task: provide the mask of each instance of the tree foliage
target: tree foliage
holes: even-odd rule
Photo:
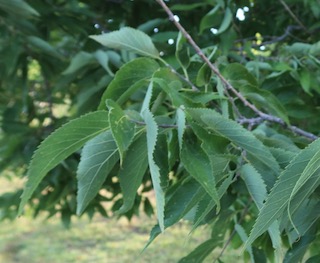
[[[92,1],[85,3],[78,1],[0,1],[0,30],[2,34],[0,53],[1,135],[0,168],[6,176],[12,172],[28,176],[20,201],[21,190],[1,196],[1,218],[12,218],[28,209],[36,215],[41,211],[47,211],[50,217],[59,213],[65,224],[69,224],[72,215],[101,213],[105,217],[115,214],[129,218],[143,210],[148,215],[156,213],[158,223],[151,232],[149,244],[165,229],[184,219],[190,221],[193,229],[205,224],[212,233],[211,237],[183,258],[180,262],[201,262],[214,250],[221,250],[219,259],[222,263],[224,249],[230,244],[236,249],[243,243],[245,261],[258,262],[300,262],[309,257],[308,263],[318,259],[319,180],[320,78],[320,3],[316,0],[230,1],[210,0],[195,2],[173,0],[164,2],[160,0],[120,1]],[[154,210],[145,192],[154,191],[156,206]],[[106,210],[105,202],[111,202],[111,210]]]

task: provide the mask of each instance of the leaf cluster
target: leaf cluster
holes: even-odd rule
[[[301,262],[310,256],[307,262],[315,262],[319,256],[317,249],[318,241],[320,148],[319,131],[320,63],[319,26],[320,8],[315,1],[290,1],[284,7],[281,0],[258,4],[253,1],[208,1],[191,4],[187,1],[170,1],[170,10],[176,13],[190,35],[177,31],[154,1],[130,1],[122,4],[107,0],[101,7],[98,0],[86,5],[76,1],[59,5],[58,1],[52,1],[54,5],[49,11],[43,1],[35,1],[31,8],[24,0],[19,10],[0,2],[0,9],[4,14],[0,29],[6,33],[1,51],[3,64],[1,86],[3,104],[1,140],[6,143],[1,152],[1,164],[4,170],[30,161],[16,158],[29,145],[29,153],[34,152],[27,173],[28,180],[23,191],[18,213],[31,208],[36,215],[42,210],[48,211],[50,216],[59,213],[68,226],[72,215],[93,214],[98,212],[105,216],[113,214],[130,218],[143,210],[147,215],[156,214],[158,224],[152,229],[148,245],[167,228],[183,220],[191,221],[192,231],[201,225],[207,225],[212,234],[210,238],[181,260],[181,262],[202,262],[213,250],[220,250],[219,261],[223,262],[223,254],[227,246],[237,249],[243,244],[245,262]],[[8,202],[8,194],[0,201],[7,217],[12,217],[12,209],[18,206],[16,195]],[[204,62],[199,58],[191,37],[201,47],[201,51],[216,67]],[[155,210],[146,192],[150,191],[155,195]],[[241,9],[247,18],[242,22],[235,14]],[[24,24],[14,20],[11,16],[19,14],[24,18]],[[58,27],[49,22],[53,17],[57,18]],[[112,202],[112,208],[107,210],[104,202]],[[72,120],[66,122],[66,113],[71,114]],[[9,44],[12,39],[16,39],[13,49]],[[106,14],[110,17],[107,21],[101,21]],[[25,142],[33,136],[32,144]],[[62,117],[56,112],[63,111]],[[104,32],[95,32],[95,28]]]

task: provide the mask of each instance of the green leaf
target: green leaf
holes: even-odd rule
[[[305,149],[301,151],[295,157],[287,167],[280,175],[278,180],[271,191],[264,205],[261,210],[252,230],[247,243],[250,244],[258,237],[268,229],[268,228],[275,220],[279,218],[287,206],[291,195],[294,188],[300,176],[303,172],[307,166],[314,155],[319,151],[320,143],[320,138],[312,143]],[[305,195],[302,199],[306,199]]]
[[[220,5],[218,4],[209,12],[201,19],[199,31],[201,35],[205,29],[213,27],[217,19],[217,13],[220,7]]]
[[[228,139],[232,142],[244,149],[247,153],[251,155],[250,158],[260,162],[270,169],[270,171],[273,171],[274,175],[278,175],[280,169],[279,165],[274,158],[267,147],[266,147],[250,132],[234,121],[223,117],[223,116],[213,110],[193,109],[188,108],[186,111],[190,116],[202,126],[210,131],[213,131],[222,136]]]
[[[18,214],[20,215],[27,202],[41,181],[49,171],[59,164],[63,160],[82,147],[85,143],[99,134],[109,129],[108,117],[108,113],[104,111],[98,111],[96,112],[90,113],[79,118],[71,121],[55,131],[43,141],[32,157],[28,172],[28,180],[21,198],[21,201]]]
[[[281,118],[287,123],[289,123],[288,117],[285,109],[282,103],[278,99],[278,98],[268,91],[258,87],[258,83],[254,76],[242,65],[238,63],[231,63],[223,70],[223,74],[228,81],[237,89],[241,92],[242,95],[248,99],[252,100],[256,106],[265,108],[275,115]]]
[[[220,242],[221,241],[216,239],[218,238],[212,238],[204,242],[200,245],[193,251],[188,255],[180,260],[179,259],[179,263],[201,263],[214,249],[214,248],[218,246]]]
[[[154,119],[154,117],[150,111],[149,107],[151,99],[153,87],[153,82],[150,82],[150,84],[142,106],[141,113],[146,125],[147,142],[148,156],[148,160],[153,186],[155,193],[156,197],[157,215],[160,228],[163,233],[164,229],[164,207],[165,203],[164,194],[163,190],[161,186],[161,179],[160,170],[154,160],[154,152],[156,145],[158,134],[158,126]]]
[[[150,57],[155,58],[159,58],[159,51],[155,47],[150,37],[143,32],[133,28],[128,27],[124,27],[120,29],[120,30],[105,34],[99,35],[91,35],[90,37],[101,44],[110,48],[127,50],[141,55]]]
[[[125,213],[132,208],[135,200],[136,193],[138,189],[141,184],[142,180],[148,166],[147,144],[144,136],[141,136],[131,144],[127,152],[124,160],[123,165],[119,173],[119,178],[120,186],[122,190],[123,200],[123,204],[118,213]]]
[[[40,14],[26,2],[22,0],[9,0],[11,1],[4,0],[0,0],[0,9],[1,9],[15,16],[20,18],[23,17],[28,18],[32,16],[40,16]]]
[[[139,58],[129,62],[120,68],[117,72],[114,79],[109,85],[102,97],[99,107],[99,109],[105,109],[105,102],[107,99],[111,99],[115,101],[121,106],[132,94],[140,88],[147,86],[149,77],[150,79],[154,73],[159,67],[158,63],[151,59],[145,58]]]
[[[113,167],[119,159],[119,155],[118,153],[117,146],[113,138],[111,131],[107,130],[89,141],[85,145],[82,151],[81,158],[78,168],[77,173],[78,184],[77,205],[77,213],[78,215],[82,214],[85,209],[92,200],[97,194]]]
[[[248,238],[248,237],[243,227],[237,223],[236,222],[235,226],[234,226],[237,233],[240,237],[243,242],[246,242]],[[255,263],[252,247],[250,246],[248,247],[246,247],[246,249],[250,256],[251,262]]]
[[[224,13],[224,17],[220,26],[218,30],[217,34],[220,34],[227,30],[231,23],[233,18],[233,15],[231,9],[228,7],[227,7]]]
[[[219,211],[220,207],[219,197],[217,192],[215,179],[213,173],[213,169],[209,158],[199,144],[192,138],[188,138],[184,140],[180,156],[183,164],[185,168],[192,177],[197,180],[200,184],[206,191],[210,195],[217,206],[217,211]]]
[[[305,168],[300,176],[297,181],[293,189],[291,194],[290,199],[291,200],[296,193],[302,188],[310,178],[312,176],[317,172],[320,167],[320,148],[312,157]]]
[[[39,50],[53,57],[55,57],[59,59],[61,59],[63,58],[61,54],[50,44],[46,41],[38,37],[34,36],[28,36],[27,39],[29,43]]]
[[[312,95],[311,91],[310,93],[311,85],[311,74],[309,69],[303,69],[300,73],[300,79],[299,77],[300,83],[304,91],[310,95]]]
[[[183,139],[184,132],[186,128],[186,118],[185,113],[183,109],[184,108],[179,107],[177,110],[176,115],[176,121],[178,128],[177,127],[178,133],[178,138],[180,150],[182,149]]]
[[[245,164],[240,168],[241,178],[243,179],[252,198],[259,210],[263,207],[264,202],[267,197],[267,189],[261,175],[257,172],[253,166],[249,164]],[[281,252],[281,240],[280,235],[279,226],[278,222],[275,221],[268,229],[269,234],[272,241],[273,245],[274,248]]]
[[[179,32],[178,37],[176,43],[176,50],[175,55],[179,63],[183,69],[184,70],[186,70],[190,64],[190,54],[188,46],[185,45],[187,41],[186,42],[186,38],[181,34],[183,33]]]
[[[131,121],[128,118],[124,113],[121,108],[118,104],[111,100],[107,100],[107,106],[109,109],[109,123],[112,134],[113,137],[118,147],[118,149],[120,156],[120,164],[123,164],[122,163],[126,149],[127,150],[131,143],[134,137],[135,133],[135,124]]]
[[[80,69],[90,64],[94,63],[95,60],[94,59],[93,55],[87,52],[82,51],[78,53],[72,58],[70,65],[68,67],[62,74],[72,74],[76,72]]]
[[[201,201],[206,194],[202,187],[195,180],[190,177],[180,183],[177,188],[167,201],[165,208],[165,215],[164,224],[165,228],[167,228],[178,222],[181,219],[193,208]],[[146,249],[154,240],[161,232],[161,230],[157,224],[151,231],[149,240],[144,249]]]
[[[267,191],[266,186],[263,180],[261,175],[257,172],[253,166],[249,164],[245,164],[240,168],[241,177],[244,181],[248,189],[248,191],[252,198],[255,203],[259,209],[259,211],[262,207],[265,200],[267,196]]]
[[[114,75],[114,74],[109,66],[109,56],[107,52],[101,50],[97,50],[94,54],[94,56],[102,67],[104,68],[109,75],[113,77]]]

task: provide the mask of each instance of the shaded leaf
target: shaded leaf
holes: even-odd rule
[[[144,175],[148,166],[147,144],[144,136],[141,136],[131,144],[126,154],[123,164],[122,168],[120,169],[119,176],[120,186],[122,190],[123,200],[123,204],[118,213],[124,213],[131,209],[134,203],[135,198],[137,190],[141,184]]]
[[[217,206],[217,211],[219,211],[220,207],[219,197],[216,188],[216,184],[215,179],[213,173],[213,169],[211,165],[210,159],[198,143],[193,139],[195,138],[185,139],[183,144],[180,156],[183,164],[186,169],[190,175],[200,183],[200,184],[207,192],[212,198]]]
[[[78,168],[77,173],[78,184],[77,205],[77,215],[82,214],[82,213],[92,199],[96,196],[100,189],[113,167],[119,159],[117,147],[110,130],[108,130],[100,134],[94,138],[87,142],[82,151],[81,158]]]
[[[28,18],[32,16],[40,16],[40,14],[32,7],[29,4],[22,0],[9,0],[11,1],[4,0],[0,0],[0,9],[1,9],[17,17],[23,17]]]
[[[62,55],[50,44],[46,41],[38,37],[34,36],[28,36],[27,38],[29,43],[35,47],[36,48],[48,55],[55,57],[59,59],[62,59]]]
[[[68,67],[62,74],[72,74],[76,72],[80,69],[94,62],[94,58],[93,55],[87,52],[81,51],[73,57],[69,66]]]

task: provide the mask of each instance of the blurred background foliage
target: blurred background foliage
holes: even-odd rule
[[[14,0],[10,1],[0,0],[0,166],[1,176],[9,178],[24,176],[31,157],[37,146],[49,134],[68,120],[97,109],[103,92],[119,68],[137,56],[125,51],[116,51],[104,48],[87,37],[93,34],[106,33],[127,26],[137,28],[150,35],[162,56],[180,72],[184,72],[175,56],[176,40],[179,34],[155,0],[94,0],[90,1],[70,0],[34,0],[30,1]],[[171,0],[166,2],[198,44],[203,48],[208,56],[214,48],[218,50],[212,59],[222,71],[226,62],[240,62],[258,79],[260,87],[271,92],[280,100],[292,123],[310,132],[318,133],[320,126],[319,114],[320,110],[320,4],[318,0],[289,0],[285,2],[281,0],[262,1],[246,0],[207,0],[201,1]],[[77,152],[50,172],[42,182],[30,202],[29,208],[35,217],[42,211],[47,211],[49,216],[59,214],[65,224],[69,225],[76,208],[76,180],[75,175],[80,156]],[[96,212],[107,217],[121,206],[121,194],[115,171],[114,175],[108,177],[101,192],[84,212],[92,217]],[[3,193],[0,199],[0,219],[14,219],[20,201],[21,189]],[[124,215],[129,218],[140,212],[140,206],[148,216],[154,212],[150,199],[145,193],[151,190],[150,178],[146,176],[140,189],[133,208]],[[197,73],[202,64],[191,49],[184,45],[188,58],[186,63],[192,81],[196,83]]]

